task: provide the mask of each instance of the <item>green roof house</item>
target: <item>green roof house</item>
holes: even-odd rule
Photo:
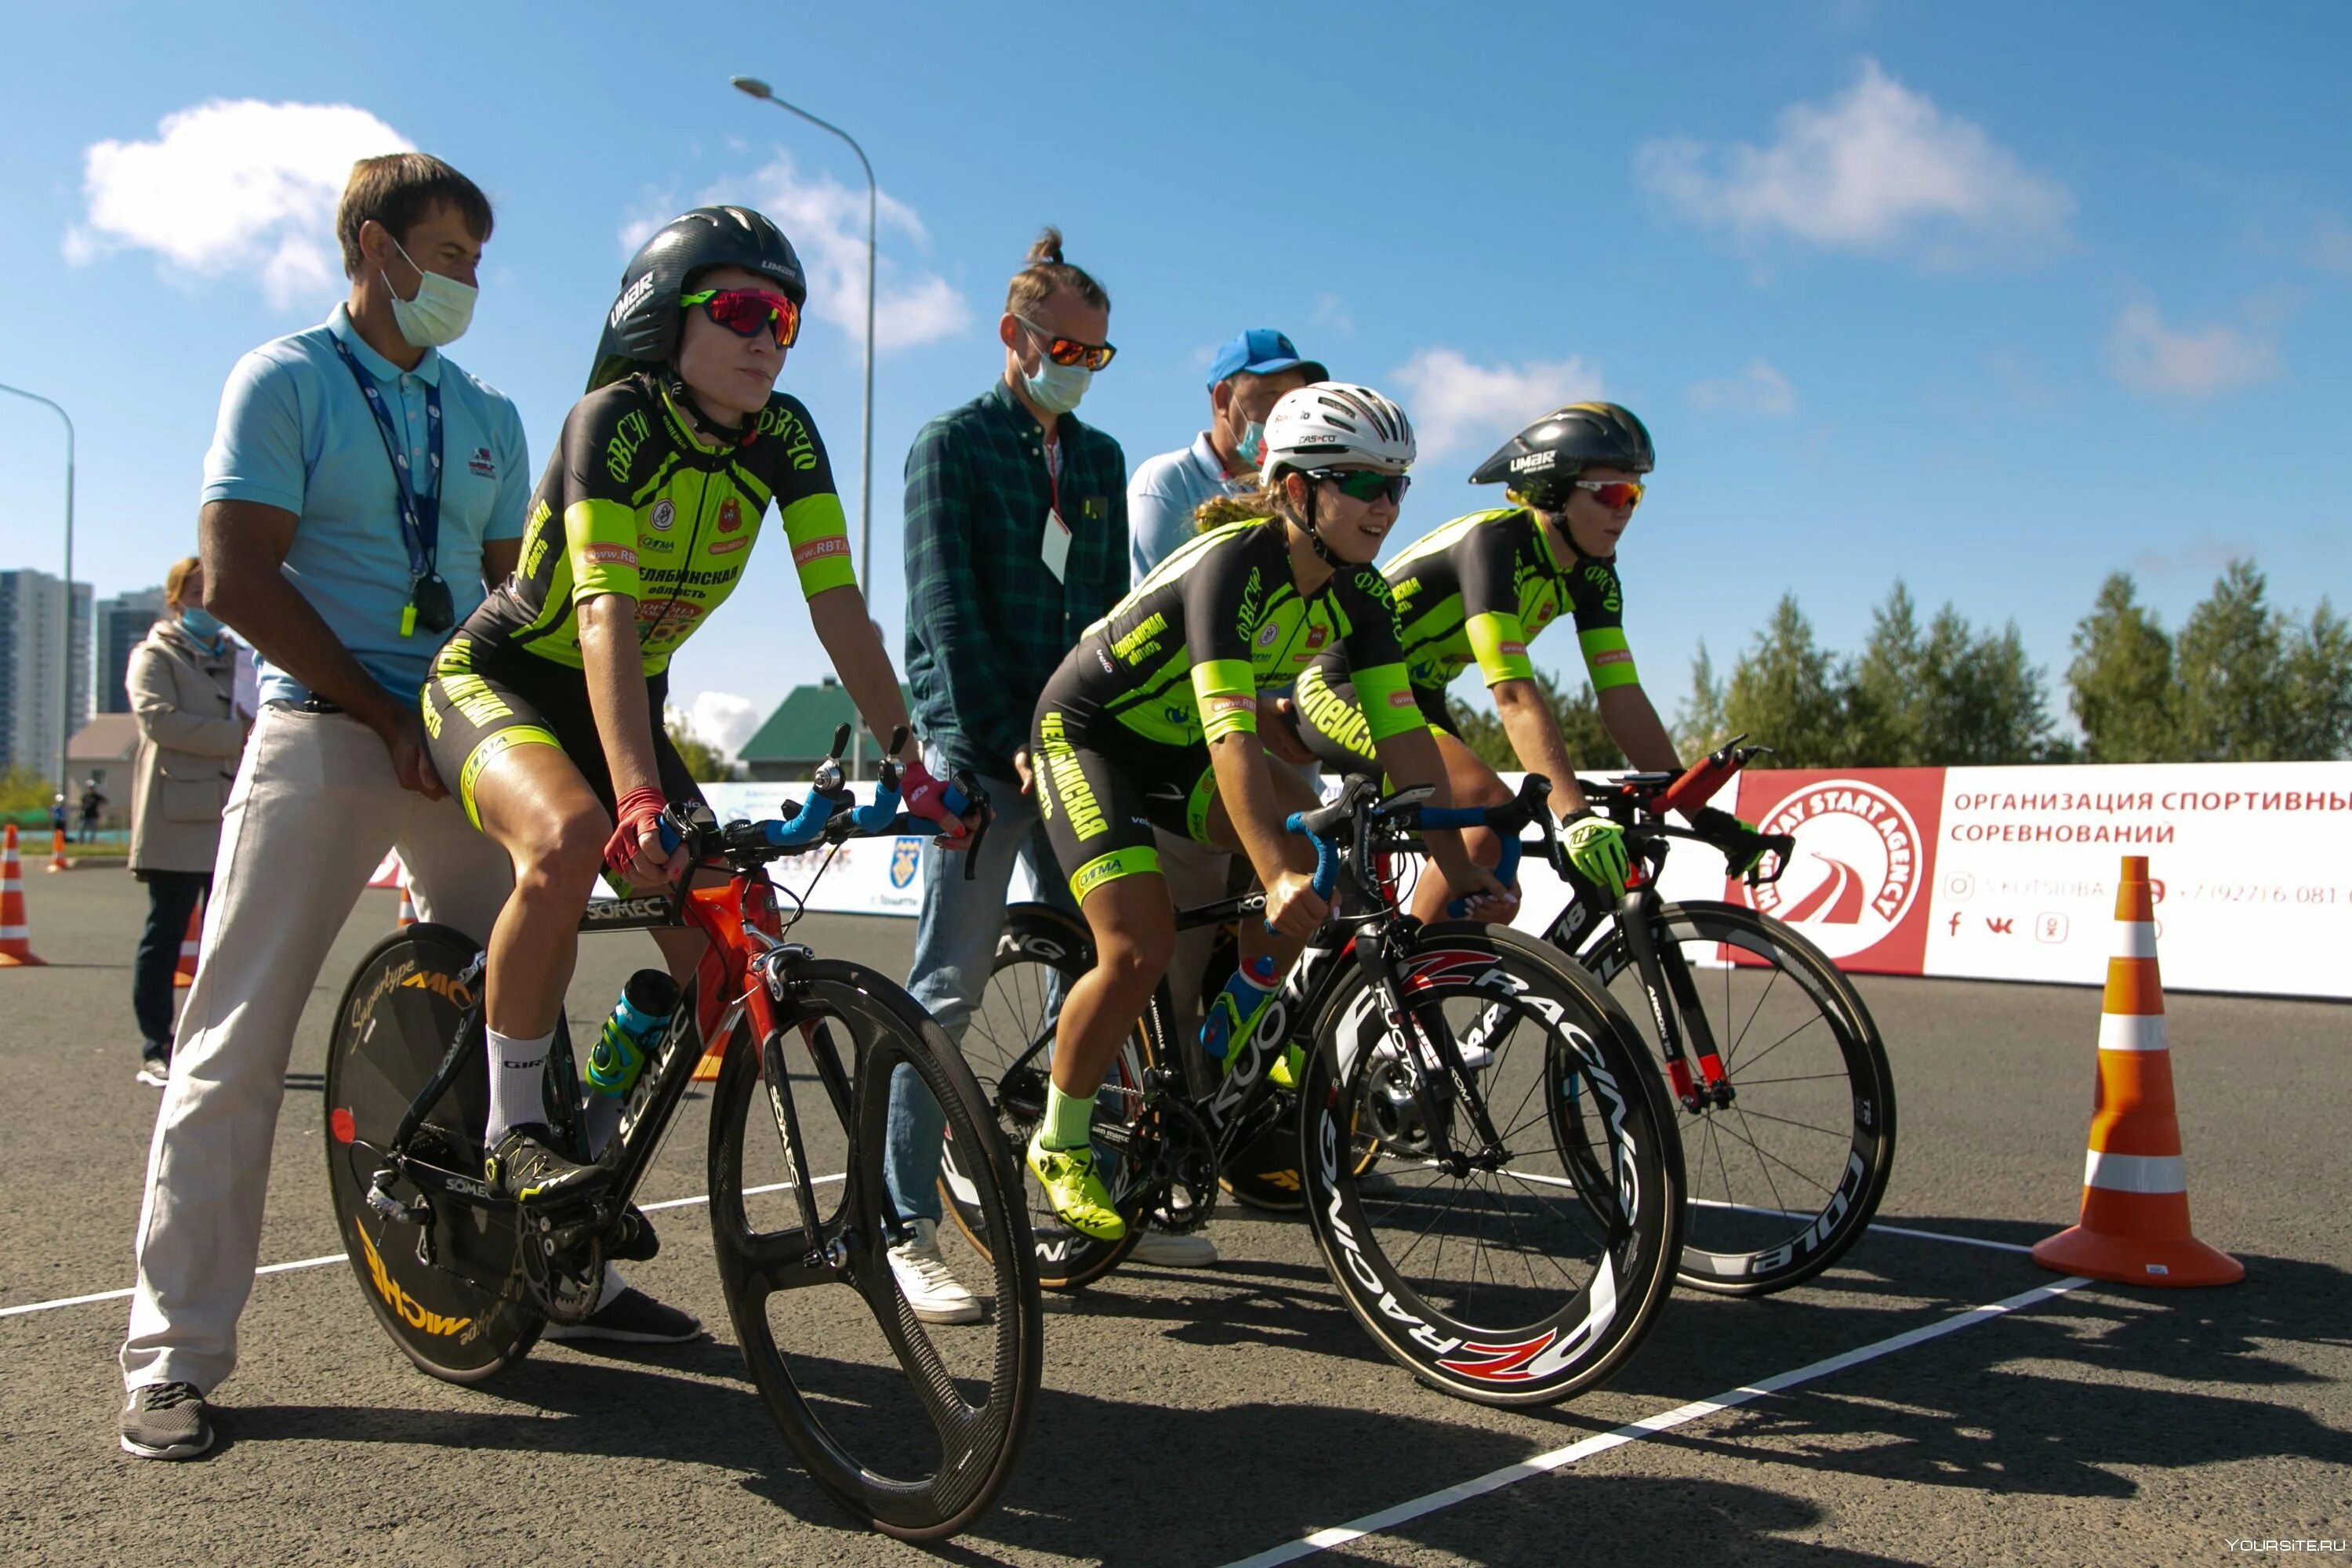
[[[750,780],[790,782],[806,781],[817,762],[829,754],[837,725],[858,722],[854,702],[834,676],[827,675],[817,684],[796,687],[737,754]],[[860,778],[872,779],[878,763],[877,745],[869,735],[865,746]],[[911,694],[901,686],[902,700],[911,708]]]

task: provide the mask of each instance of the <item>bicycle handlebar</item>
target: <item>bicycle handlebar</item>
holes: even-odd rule
[[[1286,831],[1307,836],[1316,849],[1317,866],[1311,884],[1319,897],[1329,899],[1336,887],[1339,860],[1339,828],[1344,822],[1352,826],[1358,849],[1362,848],[1373,824],[1387,822],[1404,829],[1440,830],[1484,826],[1497,833],[1504,846],[1496,878],[1507,886],[1514,879],[1524,850],[1518,833],[1532,821],[1546,826],[1548,846],[1554,837],[1552,820],[1545,805],[1551,787],[1548,779],[1531,773],[1514,800],[1496,806],[1437,807],[1426,804],[1433,786],[1414,786],[1381,799],[1368,779],[1350,779],[1339,797],[1315,811],[1291,814],[1285,821]],[[1466,900],[1450,902],[1447,913],[1457,919],[1466,912]]]

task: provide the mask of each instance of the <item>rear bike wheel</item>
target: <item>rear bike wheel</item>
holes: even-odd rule
[[[382,1328],[418,1368],[446,1382],[476,1384],[522,1360],[538,1338],[545,1320],[527,1306],[518,1234],[511,1215],[436,1197],[431,1226],[432,1263],[419,1255],[426,1232],[379,1215],[365,1203],[373,1174],[413,1100],[429,1083],[462,1027],[472,1034],[468,1060],[411,1142],[409,1152],[440,1168],[477,1175],[481,1170],[488,1091],[480,1050],[478,944],[452,927],[420,922],[386,936],[359,963],[334,1015],[323,1079],[328,1135],[324,1141],[331,1205],[361,1290]],[[404,1204],[417,1201],[418,1190],[403,1180],[391,1189]]]
[[[1473,1075],[1499,1142],[1497,1158],[1447,1168],[1413,1084],[1430,1079],[1429,1058],[1388,1022],[1381,994],[1357,970],[1343,980],[1320,1021],[1300,1099],[1308,1215],[1328,1269],[1359,1321],[1400,1363],[1443,1392],[1484,1404],[1513,1405],[1556,1402],[1603,1379],[1639,1347],[1668,1298],[1680,1249],[1683,1206],[1681,1152],[1670,1129],[1671,1104],[1622,1013],[1593,978],[1550,949],[1501,927],[1448,921],[1422,928],[1402,969],[1415,1025],[1490,1053]],[[1455,1152],[1481,1150],[1469,1109],[1435,1083],[1444,1135]]]
[[[789,1445],[816,1482],[872,1527],[902,1540],[932,1541],[956,1534],[986,1512],[1011,1477],[1032,1418],[1042,1363],[1042,1323],[1031,1236],[1008,1159],[976,1082],[937,1026],[900,988],[871,971],[840,961],[811,960],[793,965],[776,1034],[759,1043],[743,1028],[730,1040],[713,1095],[709,1157],[711,1226],[730,1314],[754,1384]],[[900,1291],[887,1254],[898,1225],[884,1173],[889,1083],[898,1067],[909,1068],[941,1105],[985,1251],[941,1233],[940,1263],[981,1303],[988,1321],[937,1327],[919,1320]]]
[[[1660,906],[1656,940],[1662,959],[1684,963],[1735,1096],[1733,1103],[1677,1111],[1693,1204],[1680,1272],[1683,1283],[1721,1294],[1757,1295],[1784,1289],[1812,1277],[1836,1260],[1865,1230],[1889,1182],[1895,1136],[1895,1099],[1885,1046],[1862,999],[1831,960],[1781,922],[1738,904],[1696,901]],[[1650,1016],[1624,939],[1613,930],[1589,962],[1636,1017]],[[1738,955],[1727,964],[1718,943]],[[1643,1029],[1655,1053],[1654,1025]]]
[[[1119,1263],[1140,1237],[1137,1226],[1117,1241],[1097,1241],[1065,1226],[1045,1201],[1043,1191],[1019,1161],[1044,1112],[1054,1033],[1066,988],[1094,966],[1091,935],[1082,921],[1043,902],[1009,905],[988,984],[966,1026],[960,1050],[988,1101],[996,1127],[1017,1165],[1034,1245],[1038,1283],[1045,1289],[1074,1290],[1091,1283]],[[1097,1102],[1097,1121],[1114,1126],[1132,1124],[1141,1110],[1144,1074],[1154,1058],[1139,1024],[1113,1062]],[[962,1151],[950,1136],[941,1167],[940,1187],[946,1208],[971,1244],[985,1252],[990,1244],[973,1185],[964,1173]],[[1100,1166],[1115,1199],[1122,1197],[1113,1160]]]

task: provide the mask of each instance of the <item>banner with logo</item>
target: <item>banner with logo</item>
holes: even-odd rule
[[[768,869],[771,881],[814,911],[911,917],[920,912],[923,857],[935,852],[923,836],[849,840],[832,851],[815,850],[772,863]],[[806,784],[724,783],[699,786],[719,821],[790,818],[806,795]]]
[[[2304,763],[1750,772],[1740,776],[1737,810],[1765,831],[1794,834],[1798,852],[1780,882],[1752,896],[1756,906],[1794,926],[1848,969],[1864,972],[2100,984],[2113,943],[2113,904],[2122,856],[2147,855],[2156,892],[2160,959],[2167,985],[2186,990],[2352,998],[2352,763]]]

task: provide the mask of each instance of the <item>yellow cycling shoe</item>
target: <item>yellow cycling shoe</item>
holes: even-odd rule
[[[1125,1235],[1127,1227],[1097,1172],[1095,1152],[1088,1145],[1071,1149],[1049,1149],[1034,1136],[1025,1152],[1025,1163],[1040,1184],[1055,1214],[1074,1230],[1097,1240],[1118,1240]]]

